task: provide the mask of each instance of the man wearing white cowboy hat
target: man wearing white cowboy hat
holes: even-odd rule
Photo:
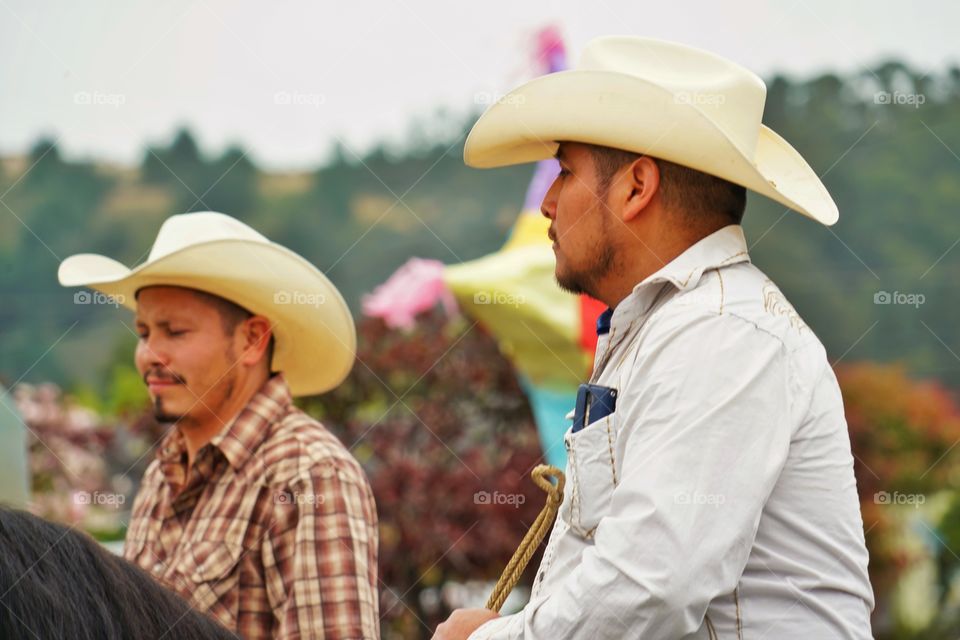
[[[243,638],[379,638],[376,510],[369,484],[358,463],[331,433],[292,404],[292,396],[322,393],[338,385],[353,367],[356,334],[349,310],[335,287],[308,261],[222,213],[204,212],[173,216],[163,223],[147,261],[132,269],[104,256],[85,254],[70,257],[61,264],[58,277],[64,286],[87,286],[110,296],[136,312],[136,365],[148,388],[157,418],[175,425],[160,443],[135,502],[123,554]]]
[[[822,345],[773,283],[751,263],[740,224],[748,188],[826,225],[838,220],[837,208],[815,173],[792,147],[761,123],[766,87],[755,74],[721,57],[682,45],[634,37],[605,37],[590,42],[577,69],[544,76],[522,86],[483,113],[466,140],[465,161],[476,168],[500,166],[557,156],[562,170],[541,205],[550,222],[558,283],[571,291],[588,293],[610,306],[598,322],[599,341],[590,385],[582,385],[565,443],[569,456],[564,500],[525,608],[504,618],[485,610],[458,610],[437,631],[436,638],[506,639],[869,638],[873,597],[867,571],[868,560],[841,395]]]

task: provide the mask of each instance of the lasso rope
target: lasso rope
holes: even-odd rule
[[[495,612],[499,612],[508,595],[516,585],[534,553],[541,543],[547,532],[552,525],[562,502],[565,478],[564,473],[555,467],[547,465],[539,465],[532,471],[532,479],[547,495],[546,504],[526,534],[501,575],[488,600],[486,608]],[[556,484],[550,481],[551,477],[556,479]]]

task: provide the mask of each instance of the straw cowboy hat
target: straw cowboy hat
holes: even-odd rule
[[[791,145],[761,123],[767,87],[757,75],[733,62],[706,51],[674,43],[639,37],[609,36],[589,42],[576,69],[546,75],[526,83],[491,105],[474,125],[465,144],[464,159],[469,166],[484,168],[541,160],[555,155],[559,141],[590,143],[651,155],[728,180],[761,194],[828,226],[838,220],[838,208],[815,172]]]
[[[283,373],[293,396],[321,393],[337,386],[349,373],[355,357],[356,337],[353,319],[342,296],[322,272],[298,254],[273,242],[240,221],[221,213],[198,212],[172,216],[163,223],[146,262],[131,269],[108,257],[92,254],[73,255],[60,264],[58,276],[62,286],[85,286],[106,294],[125,306],[136,310],[136,291],[148,286],[165,285],[197,289],[229,300],[255,314],[262,315],[271,320],[275,342],[272,369]]]

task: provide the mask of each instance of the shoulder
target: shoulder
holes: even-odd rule
[[[338,481],[366,488],[368,484],[366,476],[358,462],[343,443],[320,422],[291,405],[283,416],[272,425],[270,433],[259,449],[258,456],[262,462],[267,484],[274,486],[291,486],[299,484],[312,484],[317,480],[336,477]]]
[[[718,333],[721,338],[728,335],[741,342],[758,343],[774,342],[779,344],[785,357],[812,355],[825,360],[822,343],[775,283],[752,263],[744,262],[704,273],[698,285],[690,290],[676,293],[656,314],[656,321],[650,323],[652,331],[671,332],[682,331],[687,339],[697,342],[699,332],[701,341],[711,341],[717,338],[710,331]]]
[[[703,379],[730,384],[751,380],[762,370],[764,377],[775,376],[783,381],[785,391],[801,403],[813,387],[831,369],[825,349],[819,339],[807,325],[775,283],[750,262],[705,272],[696,288],[678,292],[657,310],[642,329],[633,365],[627,375],[634,384],[666,377],[679,382]]]

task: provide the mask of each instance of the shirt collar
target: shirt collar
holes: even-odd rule
[[[701,239],[671,261],[636,285],[631,293],[617,306],[612,315],[611,322],[616,325],[621,318],[632,317],[649,309],[664,283],[670,283],[682,292],[689,291],[697,286],[703,274],[710,270],[750,261],[746,242],[741,225],[728,225]]]
[[[235,418],[225,425],[221,431],[211,439],[209,444],[220,451],[234,469],[240,469],[267,436],[272,423],[278,421],[292,402],[292,396],[282,374],[275,374],[268,380]],[[173,467],[182,467],[187,445],[176,427],[165,438],[157,453],[162,465],[168,469],[167,473],[169,481],[176,482],[178,477],[181,482],[186,475],[174,473]]]
[[[695,288],[705,271],[750,260],[743,231],[741,225],[728,225],[701,239],[656,272],[645,279],[634,288],[634,292],[652,283],[663,282],[671,282],[682,292]]]
[[[260,390],[248,403],[241,413],[211,440],[210,444],[220,450],[234,469],[239,470],[252,454],[267,437],[271,424],[279,420],[293,401],[289,388],[281,374],[276,374],[269,378]]]

